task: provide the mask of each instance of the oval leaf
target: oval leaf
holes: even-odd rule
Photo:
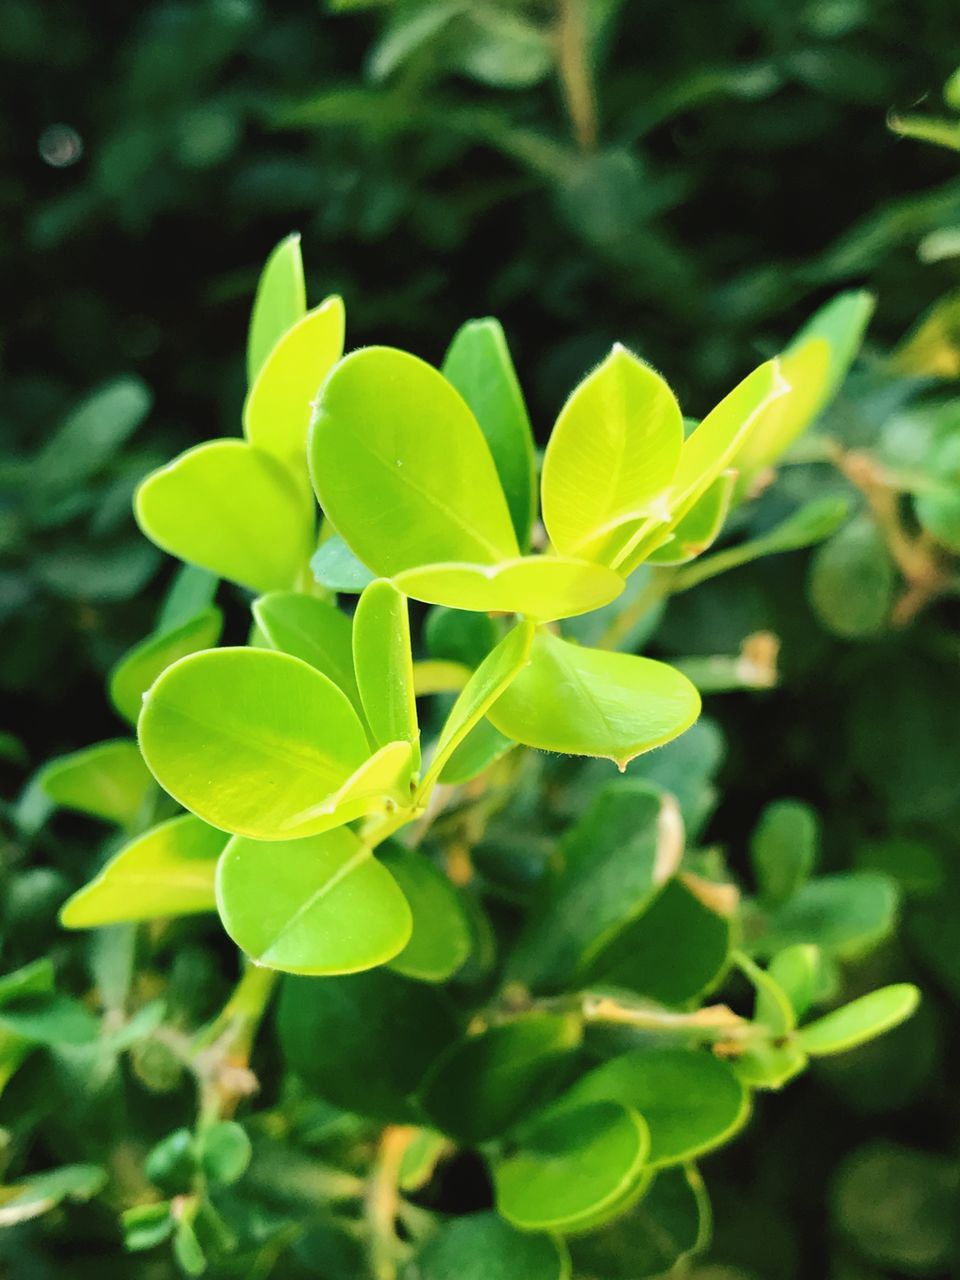
[[[365,715],[377,746],[404,740],[412,745],[415,763],[419,765],[419,728],[417,716],[411,642],[407,601],[398,589],[388,580],[377,580],[365,588],[358,602],[354,617],[352,637],[354,668]]]
[[[128,738],[104,742],[49,762],[37,775],[37,787],[57,805],[125,826],[136,820],[148,795],[153,788],[153,782],[135,743]]]
[[[470,924],[457,890],[448,878],[423,854],[405,848],[396,841],[387,841],[378,848],[377,857],[399,884],[412,912],[412,933],[404,948],[390,963],[395,972],[423,981],[444,982],[464,964],[471,950],[472,938]]]
[[[342,828],[299,840],[265,843],[238,836],[229,841],[219,862],[216,878],[216,903],[227,933],[248,956],[260,965],[293,973],[318,975],[359,972],[383,963],[399,953],[411,935],[411,914],[405,898],[395,880],[351,830]]]
[[[621,768],[637,755],[678,736],[694,722],[700,711],[700,697],[690,680],[666,664],[641,657],[581,647],[539,630],[533,643],[529,662],[488,712],[491,722],[503,733],[525,745],[546,750],[613,759]]]
[[[279,458],[298,476],[305,473],[307,435],[316,396],[323,381],[343,353],[344,333],[344,307],[340,297],[332,296],[299,320],[280,338],[263,364],[248,394],[243,413],[244,434],[251,444]]]
[[[362,715],[362,707],[354,673],[352,623],[348,615],[328,601],[290,591],[271,593],[254,601],[252,609],[257,625],[272,647],[305,661],[331,680],[346,694],[357,711]]]
[[[213,605],[172,629],[149,636],[126,654],[111,671],[109,679],[109,692],[112,703],[119,713],[134,726],[137,722],[143,697],[161,673],[174,662],[187,655],[216,645],[221,633],[223,622],[222,612]]]
[[[264,592],[291,587],[308,560],[313,514],[291,475],[276,459],[242,441],[223,439],[197,446],[147,477],[136,492],[135,513],[142,531],[163,550],[255,591]]]
[[[454,388],[430,365],[394,348],[370,347],[350,354],[337,366],[323,387],[310,434],[309,453],[311,476],[322,507],[356,556],[378,574],[388,577],[409,568],[442,560],[492,564],[519,554],[507,505],[487,443],[472,413]]]
[[[837,1009],[801,1029],[797,1038],[801,1049],[812,1056],[825,1056],[843,1052],[864,1043],[897,1026],[911,1016],[919,1004],[920,994],[915,986],[905,983],[888,986],[872,992]]]
[[[395,577],[397,587],[414,599],[464,610],[523,614],[542,622],[578,615],[604,606],[620,595],[624,588],[624,580],[605,566],[558,556],[531,556],[505,561],[493,566],[474,564],[432,564],[402,572]]]
[[[107,863],[95,879],[70,898],[61,911],[61,923],[67,928],[93,928],[110,924],[184,915],[215,910],[214,881],[217,863],[227,838],[224,834],[191,815],[181,815],[150,830],[126,846]]]
[[[328,816],[300,817],[316,808],[319,798],[335,793],[368,758],[366,735],[348,699],[331,681],[299,659],[268,650],[228,648],[188,656],[166,670],[146,697],[139,724],[141,749],[152,772],[175,799],[216,827],[266,841],[309,835],[330,825]]]
[[[252,384],[266,359],[279,339],[306,312],[306,294],[299,233],[288,236],[275,247],[265,264],[259,280],[248,333],[247,358],[248,383]]]

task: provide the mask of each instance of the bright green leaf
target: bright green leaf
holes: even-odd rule
[[[823,1056],[844,1052],[868,1041],[897,1026],[911,1016],[919,1003],[920,993],[913,984],[902,983],[878,989],[831,1012],[802,1028],[798,1034],[798,1041],[802,1049],[812,1056]]]
[[[276,459],[240,440],[214,440],[188,450],[166,466],[148,476],[136,493],[135,512],[142,531],[163,550],[255,591],[264,592],[292,587],[307,562],[314,515],[289,472]]]
[[[343,827],[303,839],[265,843],[238,836],[229,841],[217,868],[216,887],[217,906],[226,931],[236,944],[258,964],[292,973],[323,975],[357,972],[387,962],[403,948],[411,934],[411,912],[395,880],[351,830]]]
[[[306,295],[299,234],[292,234],[278,244],[269,257],[259,280],[249,328],[247,351],[247,382],[252,385],[266,359],[283,334],[303,316],[306,310]]]
[[[364,589],[354,614],[352,639],[354,668],[365,715],[376,746],[404,740],[412,745],[415,768],[419,766],[419,728],[417,716],[408,608],[406,599],[390,581],[379,579]]]
[[[270,593],[255,600],[252,607],[254,618],[270,645],[280,651],[302,659],[333,681],[346,695],[358,713],[362,715],[362,706],[354,672],[353,657],[353,631],[350,617],[330,602],[291,591]]]
[[[405,569],[445,561],[493,564],[519,554],[507,505],[487,443],[472,413],[457,392],[435,369],[413,356],[391,348],[371,347],[350,354],[337,366],[324,385],[310,434],[309,453],[312,480],[322,507],[356,556],[380,575],[389,577]]]
[[[61,923],[67,928],[93,928],[115,923],[184,915],[215,910],[214,880],[217,860],[226,842],[225,835],[191,815],[181,815],[150,830],[127,845],[109,861],[94,879],[71,897],[61,911]]]
[[[49,762],[37,776],[38,787],[58,806],[79,811],[125,827],[135,821],[153,787],[152,780],[135,743],[127,738],[104,742]]]
[[[710,547],[721,531],[730,507],[736,475],[734,471],[724,471],[710,486],[675,527],[669,540],[653,551],[647,560],[650,564],[674,566],[685,563],[695,558]]]
[[[693,723],[700,711],[700,698],[692,683],[666,664],[645,658],[576,646],[545,631],[537,631],[529,662],[492,708],[488,717],[500,731],[524,745],[551,751],[608,758],[623,768],[632,758],[679,735]]]
[[[661,510],[680,457],[683,440],[682,416],[677,400],[658,373],[618,344],[602,364],[578,385],[560,412],[545,453],[541,480],[543,517],[551,541],[561,554],[612,563],[623,542],[624,528]]]
[[[307,435],[316,396],[324,379],[342,355],[344,339],[344,307],[340,297],[332,296],[300,319],[280,338],[263,363],[249,391],[243,413],[244,434],[251,444],[277,457],[297,476],[305,473]]]
[[[474,414],[488,443],[505,495],[520,548],[527,548],[536,505],[534,442],[526,407],[502,327],[495,318],[467,321],[456,333],[446,354],[442,367],[442,373],[461,395]]]
[[[109,693],[114,706],[120,714],[134,726],[137,722],[143,697],[160,674],[175,661],[192,653],[215,646],[220,636],[223,622],[222,612],[214,606],[209,606],[171,630],[154,633],[125,654],[111,671],[109,678]]]
[[[152,772],[175,799],[215,827],[261,840],[293,839],[338,825],[324,809],[324,798],[336,793],[368,759],[367,737],[348,699],[330,680],[297,658],[268,650],[228,648],[188,656],[166,670],[146,697],[139,725],[141,749]],[[362,807],[340,821],[360,816]]]
[[[799,1020],[819,998],[823,983],[823,959],[818,947],[810,945],[799,944],[786,948],[775,955],[768,966],[768,973],[789,1000],[795,1020]],[[758,1016],[760,1016],[760,1007],[758,1003]]]
[[[497,1209],[506,1219],[523,1230],[568,1232],[591,1227],[617,1211],[642,1181],[650,1142],[648,1129],[640,1114],[607,1099],[549,1115],[525,1131],[515,1153],[496,1159],[492,1169]]]

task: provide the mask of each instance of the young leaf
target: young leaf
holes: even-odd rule
[[[458,697],[445,722],[422,785],[426,789],[435,782],[456,749],[502,695],[526,664],[534,638],[535,627],[531,622],[523,622],[514,628],[488,655],[476,670]]]
[[[487,443],[469,408],[442,375],[421,360],[392,348],[370,347],[351,353],[337,366],[324,385],[310,433],[309,450],[311,476],[322,507],[355,555],[379,574],[386,577],[425,564],[448,561],[493,564],[519,554],[507,505]]]
[[[3,1188],[3,1196],[0,1205],[0,1227],[9,1227],[38,1217],[66,1201],[81,1203],[91,1200],[101,1191],[108,1179],[108,1172],[100,1166],[89,1164],[73,1164],[29,1176],[22,1182]]]
[[[292,587],[307,561],[314,516],[291,475],[276,459],[240,440],[226,439],[208,442],[186,451],[171,463],[148,476],[137,491],[134,511],[142,531],[163,550],[255,591],[264,592]]]
[[[439,781],[443,784],[456,786],[465,784],[478,776],[517,745],[493,727],[487,719],[481,719],[466,736],[448,758],[439,775]]]
[[[458,893],[449,879],[423,854],[405,848],[396,841],[388,841],[378,847],[377,856],[399,885],[412,913],[412,933],[404,948],[390,963],[394,971],[421,981],[442,982],[454,974],[468,958],[472,944],[470,924]]]
[[[209,606],[172,629],[154,633],[127,652],[113,668],[109,677],[109,692],[111,700],[118,713],[132,725],[136,725],[144,695],[163,671],[175,661],[192,653],[215,646],[220,636],[223,622],[222,612],[214,606]]]
[[[252,384],[272,349],[285,332],[303,316],[306,310],[306,295],[299,234],[292,234],[278,244],[269,257],[259,280],[249,328],[247,351],[247,383]]]
[[[461,395],[475,416],[488,443],[504,492],[520,548],[528,547],[536,504],[534,443],[526,407],[502,327],[496,319],[486,318],[466,322],[456,333],[443,361],[442,373]]]
[[[625,581],[605,566],[558,556],[537,555],[504,561],[497,565],[451,563],[426,565],[401,572],[394,577],[397,587],[415,599],[460,610],[522,614],[542,622],[578,615],[606,605],[622,593]]]
[[[896,886],[886,875],[870,872],[852,872],[819,877],[805,884],[788,900],[763,918],[762,927],[751,941],[751,949],[757,955],[770,956],[788,946],[800,943],[816,945],[829,954],[851,959],[864,954],[890,933],[894,926],[898,897]]]
[[[519,1231],[492,1211],[447,1220],[417,1253],[413,1265],[416,1269],[408,1279],[427,1280],[518,1280],[570,1280],[569,1257],[561,1240],[548,1235]]]
[[[279,1040],[289,1066],[302,1077],[312,1091],[336,1105],[365,1116],[402,1123],[417,1119],[409,1098],[417,1090],[429,1066],[458,1034],[458,1024],[447,994],[433,985],[413,982],[382,968],[359,974],[326,978],[322,983],[306,978],[287,978],[283,985],[279,1008]]]
[[[810,945],[797,944],[778,952],[770,962],[767,972],[789,1001],[793,1012],[794,1021],[800,1020],[817,999],[822,989],[823,977],[823,959],[819,949]],[[761,994],[758,998],[757,1017],[764,1021],[765,1008]]]
[[[719,535],[727,516],[732,499],[736,475],[735,471],[724,471],[709,487],[674,528],[670,539],[652,552],[647,559],[650,564],[674,566],[685,563],[697,557],[710,547]]]
[[[694,686],[685,677],[664,663],[641,657],[586,648],[565,641],[545,631],[537,631],[529,662],[491,709],[488,716],[499,731],[525,745],[551,751],[608,758],[623,768],[632,758],[679,735],[693,723],[700,711],[700,698]]]
[[[407,601],[391,582],[380,579],[363,590],[354,615],[352,640],[354,669],[366,719],[376,746],[404,740],[412,744],[415,769],[419,764],[419,729],[415,698],[411,642]]]
[[[600,788],[578,822],[564,836],[552,861],[553,872],[541,889],[511,956],[510,978],[538,990],[560,990],[634,920],[642,916],[665,881],[674,874],[683,851],[683,826],[674,799],[641,779],[622,779]]]
[[[545,1103],[563,1084],[582,1036],[580,1020],[573,1015],[537,1013],[494,1027],[455,1043],[432,1068],[419,1095],[419,1103],[434,1126],[473,1146],[502,1134]]]
[[[234,942],[257,964],[291,973],[322,975],[350,973],[372,968],[393,958],[405,945],[411,934],[411,912],[395,880],[351,830],[343,827],[299,840],[263,843],[240,836],[229,841],[218,864],[215,895],[223,926]]]
[[[819,839],[819,825],[816,813],[807,805],[797,800],[782,800],[771,803],[765,808],[751,837],[750,854],[761,900],[771,906],[777,906],[791,897],[808,879],[816,861]]]
[[[338,825],[317,806],[343,786],[368,758],[367,737],[348,699],[330,680],[297,658],[267,650],[227,648],[188,656],[166,670],[146,697],[139,724],[141,749],[152,772],[173,797],[215,827],[261,840],[293,839]]]
[[[328,601],[290,591],[270,593],[255,600],[252,607],[253,617],[272,648],[302,659],[330,679],[344,692],[357,712],[362,715],[362,705],[354,671],[353,658],[353,629],[350,617]]]
[[[824,1056],[844,1052],[868,1041],[897,1026],[911,1016],[919,1004],[920,992],[911,984],[904,983],[889,986],[876,990],[833,1011],[801,1029],[797,1036],[800,1047],[811,1056]]]
[[[666,383],[654,370],[618,344],[602,364],[578,385],[560,412],[545,453],[541,480],[543,517],[551,541],[561,554],[611,563],[622,542],[622,529],[654,513],[659,513],[677,467],[683,441],[682,415],[676,400]]]
[[[128,738],[104,742],[49,762],[37,775],[37,785],[56,805],[81,812],[124,826],[131,824],[138,816],[145,800],[152,789],[153,782],[134,742]]]
[[[226,842],[225,834],[190,815],[182,815],[153,828],[127,845],[109,861],[91,882],[72,896],[61,910],[60,919],[65,928],[93,928],[115,923],[184,915],[215,910],[214,880],[217,860]]]
[[[639,1113],[610,1100],[603,1100],[548,1115],[525,1130],[516,1153],[496,1159],[492,1169],[497,1208],[504,1218],[523,1230],[569,1232],[588,1229],[613,1215],[642,1183],[650,1141],[647,1126]]]
[[[344,307],[340,297],[332,296],[295,323],[279,340],[263,363],[249,391],[243,410],[244,435],[251,444],[275,456],[297,476],[305,474],[307,434],[316,396],[323,381],[343,353],[344,333]]]

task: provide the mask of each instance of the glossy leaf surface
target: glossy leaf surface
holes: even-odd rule
[[[61,923],[68,928],[91,928],[121,922],[177,916],[215,910],[214,880],[217,862],[228,837],[191,815],[182,815],[153,828],[127,845],[111,859],[91,882],[71,897],[61,912]]]
[[[285,332],[303,316],[306,310],[306,295],[299,234],[292,234],[280,242],[272,252],[265,265],[258,284],[248,333],[247,364],[248,383],[252,384],[272,349]]]
[[[411,355],[390,348],[371,347],[352,353],[339,364],[324,385],[310,434],[309,452],[311,475],[321,506],[354,553],[374,571],[387,578],[406,569],[437,562],[456,561],[492,564],[518,555],[516,537],[491,454],[477,422],[459,394],[435,369]]]
[[[222,629],[223,614],[213,605],[170,630],[153,634],[129,651],[111,671],[108,685],[111,700],[117,711],[134,726],[137,721],[144,696],[159,675],[174,662],[187,655],[216,645]]]
[[[405,946],[411,934],[411,913],[404,896],[391,874],[349,828],[341,828],[298,840],[264,843],[240,836],[230,840],[220,860],[216,880],[216,901],[225,929],[240,948],[258,964],[292,973],[319,975],[350,973],[372,968],[389,960]]]
[[[691,682],[668,665],[650,659],[577,646],[541,630],[535,637],[529,663],[489,712],[490,719],[501,732],[523,744],[545,750],[608,758],[623,766],[634,757],[677,736],[693,723],[700,711],[700,698]]]
[[[301,659],[326,676],[345,693],[359,714],[363,711],[354,673],[352,624],[348,615],[327,601],[293,591],[271,593],[255,600],[252,609],[255,620],[268,641],[273,648]]]
[[[409,742],[413,749],[415,761],[419,763],[419,730],[415,698],[413,664],[407,601],[398,589],[388,580],[376,580],[363,591],[354,614],[352,643],[355,674],[367,723],[377,746],[399,741]]]

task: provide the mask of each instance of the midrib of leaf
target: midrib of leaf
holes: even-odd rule
[[[260,953],[260,959],[266,961],[272,956],[284,938],[296,925],[310,911],[341,882],[366,860],[372,856],[368,847],[361,845],[357,852],[349,858],[322,884],[301,905],[288,919],[276,933],[272,942]]]

